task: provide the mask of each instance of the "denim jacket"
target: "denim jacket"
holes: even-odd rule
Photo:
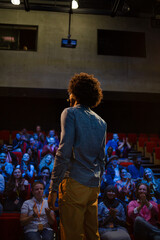
[[[61,138],[59,148],[56,153],[54,167],[52,173],[50,189],[56,191],[58,190],[58,186],[65,176],[70,177],[82,184],[89,187],[96,187],[100,185],[100,178],[103,173],[104,166],[105,152],[106,130],[107,125],[104,120],[89,108],[79,104],[74,107],[67,108],[62,112],[61,117]]]

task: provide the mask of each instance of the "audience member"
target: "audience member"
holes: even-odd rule
[[[16,166],[17,164],[17,159],[16,155],[9,151],[7,145],[5,144],[3,144],[1,148],[1,152],[6,153],[7,157],[6,155],[6,162],[11,163],[12,163],[12,165]]]
[[[143,178],[142,182],[148,184],[150,188],[150,195],[151,193],[152,200],[158,203],[160,203],[160,182],[156,179],[154,177],[152,170],[149,168],[145,168],[144,171]]]
[[[42,143],[44,143],[45,138],[44,135],[41,130],[41,126],[37,125],[36,128],[36,132],[38,136],[38,140]]]
[[[142,163],[141,157],[137,156],[134,156],[133,159],[133,165],[129,165],[128,168],[129,173],[130,173],[133,180],[137,183],[141,181],[143,177],[144,169],[142,165],[141,167],[141,161]]]
[[[118,160],[118,156],[116,155],[112,155],[114,156],[111,156],[109,161],[111,162],[111,166],[110,164],[107,168],[107,175],[110,175],[112,179],[114,184],[116,183],[116,181],[120,180],[120,170],[123,168],[120,164],[119,166]]]
[[[4,191],[5,187],[5,180],[2,174],[0,174],[0,195],[2,195]],[[1,198],[1,197],[0,196],[0,198]]]
[[[0,172],[3,176],[5,180],[5,182],[7,182],[9,178],[13,171],[13,165],[10,163],[6,162],[7,155],[5,155],[7,154],[3,152],[1,153],[0,154]]]
[[[22,177],[22,173],[20,169],[15,169],[12,174],[6,186],[4,193],[4,210],[12,212],[13,211],[20,211],[22,205],[24,201],[28,199],[30,196],[30,186],[27,180],[26,180]]]
[[[24,127],[20,133],[21,137],[21,140],[27,143],[29,140],[30,135],[28,134],[26,129]]]
[[[48,144],[48,140],[50,137],[54,137],[55,138],[55,142],[58,147],[59,145],[59,141],[58,137],[55,133],[55,132],[54,128],[53,130],[50,130],[48,136],[46,138],[44,145],[47,145]]]
[[[41,180],[43,182],[44,186],[44,198],[47,198],[49,194],[49,190],[50,182],[51,175],[49,167],[45,166],[41,168],[41,171],[39,176],[39,180]]]
[[[18,152],[22,152],[23,146],[23,141],[21,140],[21,136],[19,132],[18,134],[17,132],[16,137],[17,138],[13,139],[12,147],[12,151]]]
[[[108,147],[112,147],[114,152],[115,152],[117,147],[118,147],[119,138],[117,133],[114,133],[113,135],[113,139],[109,140],[107,143],[105,147],[105,153],[107,156],[107,151]]]
[[[117,154],[119,158],[128,158],[128,153],[130,152],[131,148],[131,146],[129,142],[128,143],[128,138],[123,138],[123,142],[118,142],[118,145],[116,149],[116,156]]]
[[[129,203],[128,208],[128,216],[133,220],[134,224],[134,234],[135,240],[147,240],[160,239],[156,237],[160,236],[160,229],[159,231],[157,227],[158,213],[158,206],[155,202],[150,200],[150,190],[148,185],[143,183],[141,183],[137,185],[136,190],[136,194],[137,200],[134,200]]]
[[[32,188],[33,198],[24,202],[22,207],[21,210],[21,214],[20,219],[21,223],[24,227],[24,231],[25,239],[28,240],[53,240],[53,233],[54,235],[53,229],[51,226],[54,224],[55,220],[55,216],[53,211],[48,208],[48,204],[47,200],[43,199],[43,195],[44,187],[43,183],[39,181],[35,181],[37,182],[34,182]]]
[[[112,156],[113,152],[113,148],[112,147],[108,147],[107,150],[107,154],[105,158],[106,163],[105,167],[106,169],[108,165],[109,167],[110,161],[110,157]]]
[[[48,154],[51,154],[55,157],[56,152],[58,148],[57,144],[56,146],[55,138],[54,137],[50,137],[49,139],[48,137],[48,143],[46,146],[45,144],[42,150],[41,156],[43,157]]]
[[[131,178],[130,172],[129,174],[125,168],[124,168],[120,170],[120,173],[121,179],[116,182],[116,185],[115,185],[118,191],[118,197],[124,204],[125,207],[130,201],[134,199],[133,198],[135,190],[135,184],[133,180]]]
[[[54,159],[53,155],[49,154],[48,154],[44,156],[39,165],[39,173],[44,166],[45,166],[49,168],[50,170],[50,174],[52,172],[54,163]]]
[[[21,165],[17,165],[16,168],[20,168],[22,172],[22,177],[23,177],[31,183],[33,182],[34,174],[34,167],[31,163],[30,165],[30,157],[28,153],[25,153],[22,158],[21,163]]]
[[[103,198],[103,200],[98,206],[98,211],[99,231],[101,239],[102,240],[130,240],[130,237],[125,226],[126,217],[124,209],[122,205],[116,198],[116,188],[113,186],[109,185],[105,190]]]

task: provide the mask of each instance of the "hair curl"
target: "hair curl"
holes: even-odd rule
[[[77,103],[93,108],[99,105],[103,97],[103,95],[102,90],[100,86],[100,82],[92,75],[90,75],[86,73],[81,72],[80,74],[76,74],[70,79],[68,90],[69,94],[73,94],[74,97],[77,102]]]

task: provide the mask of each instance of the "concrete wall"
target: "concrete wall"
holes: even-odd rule
[[[153,93],[160,93],[160,29],[155,29],[150,26],[150,19],[121,18],[117,17],[113,18],[106,16],[75,14],[72,15],[71,26],[71,37],[78,40],[77,48],[73,49],[61,48],[61,38],[67,37],[68,31],[68,21],[69,15],[65,13],[45,12],[33,11],[27,12],[20,10],[6,10],[0,9],[0,23],[13,24],[38,25],[38,48],[37,52],[12,51],[0,50],[0,87],[50,88],[53,89],[66,89],[68,85],[68,81],[74,73],[85,72],[92,73],[100,80],[103,90],[108,91],[140,92]],[[107,29],[146,32],[146,42],[147,56],[146,58],[103,56],[97,54],[97,29]]]

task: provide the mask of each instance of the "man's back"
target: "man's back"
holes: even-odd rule
[[[81,105],[77,105],[76,107],[65,109],[66,115],[71,115],[73,118],[73,124],[74,124],[73,128],[75,129],[74,133],[73,156],[70,166],[69,172],[69,176],[82,184],[92,187],[98,186],[101,172],[104,166],[104,159],[105,153],[104,155],[105,138],[106,124],[104,120],[91,110],[91,109]],[[73,137],[70,135],[71,139]]]

